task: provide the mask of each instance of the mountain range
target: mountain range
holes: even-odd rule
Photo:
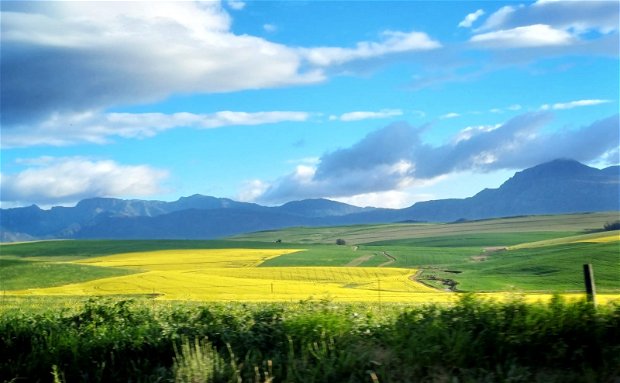
[[[598,169],[587,166],[573,160],[559,159],[518,172],[496,189],[485,189],[471,197],[463,199],[448,199],[420,202],[403,209],[363,208],[325,199],[312,199],[290,202],[280,206],[272,207],[201,195],[184,197],[172,202],[107,198],[93,198],[80,201],[75,207],[55,207],[45,211],[35,205],[20,208],[0,209],[0,240],[4,242],[43,239],[209,239],[256,231],[296,226],[318,226],[421,221],[430,222],[449,222],[523,215],[552,214],[605,211],[620,211],[620,166]]]

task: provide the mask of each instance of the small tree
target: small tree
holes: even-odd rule
[[[614,222],[608,222],[604,225],[604,229],[605,231],[620,230],[620,220],[618,220]]]
[[[336,240],[336,244],[339,245],[346,245],[346,241],[343,239],[340,238]]]

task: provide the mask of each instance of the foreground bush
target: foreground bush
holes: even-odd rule
[[[121,300],[93,300],[76,309],[6,311],[0,319],[0,381],[31,382],[388,382],[483,382],[602,382],[620,379],[620,307],[612,305],[597,309],[585,302],[567,303],[558,298],[547,304],[527,304],[521,301],[494,303],[465,296],[454,306],[407,306],[389,305],[368,307],[326,302],[302,302],[298,304],[206,304],[202,305],[178,304],[168,306]]]

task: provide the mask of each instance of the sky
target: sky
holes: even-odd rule
[[[182,196],[200,194],[271,205],[309,198],[327,198],[360,206],[402,208],[424,200],[470,197],[484,188],[497,188],[517,171],[558,158],[570,158],[599,168],[620,164],[619,82],[619,1],[539,1],[533,2],[449,1],[232,1],[131,2],[1,1],[1,157],[0,194],[2,208],[25,206],[72,206],[81,199],[96,197],[133,198],[172,201]]]

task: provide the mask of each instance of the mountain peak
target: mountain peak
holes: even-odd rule
[[[581,163],[573,159],[564,158],[560,158],[533,167],[523,171],[539,171],[543,170],[546,172],[553,172],[560,173],[576,171],[590,171],[595,169]]]
[[[572,159],[557,159],[524,170],[516,173],[515,175],[504,183],[505,186],[514,185],[518,183],[535,183],[543,180],[563,178],[562,179],[586,176],[592,176],[598,174],[601,170],[590,167]]]

